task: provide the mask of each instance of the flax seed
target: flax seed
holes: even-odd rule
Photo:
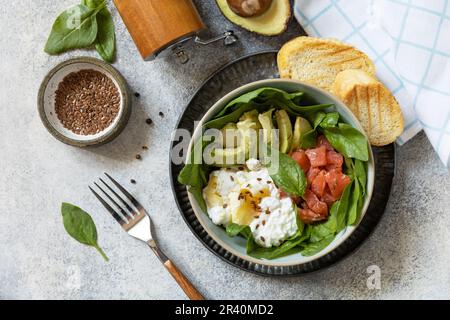
[[[71,73],[66,76],[58,86],[55,96],[55,112],[62,125],[67,129],[79,135],[93,135],[103,131],[111,125],[119,114],[121,100],[119,90],[108,76],[96,70],[87,69]]]

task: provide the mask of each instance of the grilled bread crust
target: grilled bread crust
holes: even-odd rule
[[[338,74],[332,87],[332,92],[344,102],[351,110],[359,120],[369,138],[371,144],[377,146],[383,146],[394,142],[404,130],[404,121],[401,109],[395,98],[391,93],[384,85],[371,75],[361,70],[346,70]]]
[[[283,46],[279,52],[278,57],[278,66],[281,78],[285,78],[303,81],[319,87],[330,92],[333,83],[338,73],[344,70],[351,69],[361,69],[372,75],[375,75],[375,66],[368,56],[354,47],[333,39],[324,39],[302,36],[290,41]]]

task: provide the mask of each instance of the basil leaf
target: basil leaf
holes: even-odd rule
[[[275,156],[278,160],[278,170],[274,167],[275,163],[273,160],[270,162],[268,167],[271,178],[273,179],[276,185],[284,191],[291,195],[296,196],[303,196],[307,185],[307,181],[304,173],[300,166],[289,156],[285,154],[281,153],[276,150],[272,149],[272,160]]]
[[[71,49],[84,48],[93,44],[97,38],[98,26],[96,18],[97,13],[104,8],[105,5],[103,1],[100,6],[94,9],[90,9],[85,5],[82,4],[74,6],[66,10],[58,16],[53,25],[52,30],[45,46],[45,52],[52,54],[58,54]]]
[[[348,124],[340,123],[338,127],[330,128],[325,128],[324,133],[327,139],[334,148],[346,157],[358,159],[362,161],[368,161],[369,157],[368,144],[366,137],[359,131]]]
[[[97,242],[97,232],[95,224],[90,215],[84,211],[80,208],[71,204],[66,203],[62,203],[61,209],[61,213],[63,218],[63,222],[65,229],[70,236],[82,244],[90,246],[95,248],[102,256],[106,261],[110,261],[107,256],[99,246]]]
[[[312,256],[318,253],[324,249],[334,240],[335,236],[336,235],[329,235],[320,241],[312,243],[307,244],[301,252],[302,256],[309,257],[307,256]]]

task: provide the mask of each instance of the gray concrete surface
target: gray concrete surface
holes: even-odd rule
[[[293,22],[287,34],[277,38],[266,38],[253,35],[235,28],[242,40],[236,47],[224,49],[220,46],[196,49],[187,65],[179,65],[169,59],[149,63],[141,60],[120,18],[114,10],[118,41],[118,59],[114,66],[123,73],[133,90],[141,92],[141,98],[134,100],[133,113],[129,126],[116,141],[100,148],[82,150],[64,145],[50,136],[40,122],[36,109],[36,96],[41,80],[49,69],[59,62],[73,56],[95,55],[94,52],[76,51],[57,57],[48,56],[42,50],[54,17],[63,9],[76,1],[25,0],[12,2],[0,0],[0,155],[0,299],[185,299],[184,295],[146,246],[128,237],[106,213],[89,192],[86,186],[104,171],[112,173],[138,196],[152,214],[161,246],[209,299],[281,299],[450,298],[450,198],[450,178],[423,133],[398,150],[397,173],[391,199],[383,219],[374,233],[356,253],[332,268],[313,274],[291,279],[272,279],[259,277],[231,267],[210,253],[193,235],[180,217],[170,190],[167,162],[170,134],[180,113],[195,90],[208,75],[223,64],[244,54],[270,48],[277,48],[286,40],[300,33],[300,28]],[[111,260],[106,264],[95,251],[71,240],[63,230],[59,209],[62,201],[76,203],[91,213],[97,224],[101,243]],[[198,1],[201,13],[214,33],[233,27],[220,15],[212,1]],[[367,268],[375,264],[381,268],[381,290],[371,290],[366,286]],[[150,127],[144,123],[148,115],[156,122]],[[135,153],[142,153],[143,161],[134,160]],[[149,145],[149,151],[141,152],[141,145]],[[137,180],[136,186],[129,183],[130,177]],[[164,119],[157,114],[164,112]]]

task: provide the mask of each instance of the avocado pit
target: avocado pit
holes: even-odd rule
[[[265,13],[269,9],[271,5],[273,0],[226,0],[231,10],[238,15],[246,18],[259,16]]]

